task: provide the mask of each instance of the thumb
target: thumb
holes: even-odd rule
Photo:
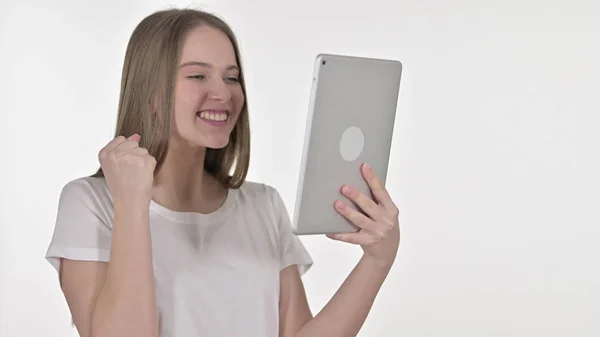
[[[140,142],[141,138],[141,137],[138,133],[134,134],[127,139],[132,140],[138,143]]]

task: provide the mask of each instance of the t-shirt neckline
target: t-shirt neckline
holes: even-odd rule
[[[229,188],[227,192],[227,195],[223,203],[218,209],[211,213],[183,212],[172,210],[152,200],[150,204],[150,209],[165,218],[174,222],[190,224],[208,224],[206,223],[217,221],[223,218],[229,211],[232,207],[237,196],[237,190]]]

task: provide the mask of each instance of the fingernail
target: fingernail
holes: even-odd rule
[[[363,168],[365,172],[369,172],[371,168],[369,165],[370,164],[364,163],[363,166]]]
[[[335,207],[341,210],[342,209],[345,207],[344,203],[340,201],[336,201],[335,203]]]
[[[343,193],[348,194],[352,191],[351,187],[346,185],[344,187],[343,185],[342,191]]]

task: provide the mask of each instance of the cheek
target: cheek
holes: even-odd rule
[[[244,104],[245,100],[245,98],[243,92],[240,86],[239,85],[236,89],[232,90],[232,100],[239,114]]]
[[[201,106],[202,102],[201,103],[202,97],[201,92],[189,85],[181,85],[176,88],[176,94],[174,98],[174,104],[175,108],[174,110],[175,118],[188,118],[191,116],[195,116],[196,110],[198,106]]]

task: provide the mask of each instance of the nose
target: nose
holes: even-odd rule
[[[231,92],[227,84],[221,78],[213,80],[210,87],[209,97],[212,99],[223,102],[228,102],[231,98]]]

